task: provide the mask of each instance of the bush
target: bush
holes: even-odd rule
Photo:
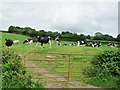
[[[21,57],[16,54],[15,53],[13,50],[9,49],[6,49],[2,51],[2,68],[3,66],[2,73],[3,73],[2,76],[3,80],[2,78],[2,87],[5,88],[43,88],[43,87],[40,83],[36,82],[36,83],[32,81],[31,82],[31,77],[26,73],[25,69],[22,64],[21,61],[22,60]]]
[[[116,76],[120,76],[120,52],[106,51],[96,57],[94,61],[92,62],[95,72],[108,75]]]
[[[115,88],[119,87],[120,83],[119,84],[120,80],[119,78],[120,76],[120,52],[106,51],[100,54],[95,57],[93,63],[92,61],[93,68],[89,69],[89,73],[86,73],[90,76],[91,76],[92,79],[91,79],[90,83],[95,84],[98,86],[107,87]]]

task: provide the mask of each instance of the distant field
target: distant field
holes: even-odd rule
[[[83,47],[71,46],[67,45],[69,46],[65,46],[57,47],[54,42],[53,40],[52,43],[52,48],[48,48],[48,46],[46,43],[45,48],[41,48],[41,47],[42,46],[33,44],[31,45],[23,44],[22,42],[26,39],[30,37],[22,35],[14,34],[6,33],[2,33],[2,47],[5,48],[6,48],[5,43],[5,39],[9,39],[7,38],[14,40],[20,40],[20,44],[16,45],[18,44],[12,46],[11,48],[14,49],[14,50],[19,52],[30,51],[34,50],[34,51],[49,52],[54,52],[69,53],[77,53],[92,54],[96,54],[105,50],[111,50],[115,51],[119,50],[116,48],[112,48],[104,45],[100,47],[96,48],[88,47]],[[60,43],[65,43],[69,44],[73,42],[60,41],[62,42]]]
[[[13,34],[6,33],[2,33],[2,47],[5,48],[6,48],[5,44],[3,43],[5,43],[5,39],[8,38],[15,40],[19,40],[22,42],[19,44],[14,45],[10,48],[13,49],[17,52],[15,53],[17,53],[21,55],[26,55],[28,58],[33,59],[39,59],[41,58],[41,55],[39,54],[34,54],[36,55],[32,54],[31,56],[28,52],[33,51],[46,52],[50,52],[68,54],[86,54],[91,55],[91,54],[95,55],[106,50],[111,50],[115,52],[118,51],[118,48],[112,47],[114,48],[110,47],[106,46],[108,45],[103,45],[100,47],[92,48],[94,47],[86,47],[70,46],[59,46],[55,45],[55,43],[56,42],[52,41],[52,46],[50,49],[47,44],[44,47],[46,48],[41,48],[41,46],[39,45],[34,44],[30,45],[25,44],[21,43],[27,38],[29,38],[28,36]],[[80,60],[90,60],[94,59],[91,57],[87,57],[81,56],[77,57],[75,56],[76,57],[71,57],[71,58],[74,62],[71,63],[72,66],[80,66],[84,68],[87,66],[91,66],[90,62],[77,62]],[[53,66],[47,70],[54,72],[58,73],[56,72],[60,71],[64,71],[68,69],[61,68],[57,68],[57,66],[68,66],[68,65],[67,61],[66,63],[61,61],[62,62],[54,63],[55,64],[50,66]],[[81,73],[75,73],[74,76],[78,76],[78,78],[73,78],[76,80],[82,80],[82,82],[83,82],[89,79],[90,78],[86,77]],[[52,64],[47,62],[43,62],[37,63],[39,62],[32,62],[37,66],[45,66],[47,64]],[[71,71],[77,71],[82,72],[82,68],[72,68]],[[64,60],[68,59],[67,58],[63,56],[63,57],[56,56],[58,59],[59,61],[60,58]],[[65,43],[69,44],[72,42],[61,41],[61,43]],[[61,74],[57,73],[62,76],[66,76],[67,74],[63,73],[65,74]],[[31,73],[34,71],[29,69],[28,72]],[[44,55],[43,54],[42,57],[47,57]],[[73,75],[71,72],[71,76]]]
[[[5,39],[20,40],[21,44],[27,37],[28,39],[28,36],[21,35],[8,33],[3,33],[1,34],[2,36],[2,43],[3,41],[2,45],[4,46]]]

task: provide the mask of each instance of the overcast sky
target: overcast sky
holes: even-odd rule
[[[118,0],[103,0],[105,1],[99,0],[101,1],[93,0],[88,2],[88,0],[65,0],[67,1],[63,0],[40,0],[39,2],[35,0],[28,1],[28,0],[25,2],[18,0],[17,1],[13,0],[10,2],[9,2],[5,0],[4,1],[0,3],[0,13],[1,11],[0,19],[0,23],[2,23],[2,25],[0,25],[0,29],[3,30],[8,30],[8,28],[10,25],[23,27],[29,27],[33,28],[37,30],[54,31],[69,31],[75,33],[89,34],[92,35],[96,32],[100,32],[104,34],[108,34],[114,36],[115,38],[118,34]]]

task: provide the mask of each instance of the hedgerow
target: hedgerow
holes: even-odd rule
[[[92,64],[93,67],[89,69],[87,69],[87,73],[88,71],[90,72],[86,74],[90,75],[88,76],[92,78],[90,79],[89,83],[102,87],[112,88],[116,88],[120,87],[120,52],[107,51],[103,51],[105,52],[98,54],[100,55],[95,56],[93,61]]]
[[[21,64],[22,58],[18,55],[12,50],[10,49],[5,49],[3,50],[2,51],[2,88],[43,88],[43,85],[38,82],[35,82],[31,81],[31,76],[30,76],[26,73],[25,68],[24,69],[22,62]]]

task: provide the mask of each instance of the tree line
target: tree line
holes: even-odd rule
[[[68,32],[70,31],[62,31],[61,33],[57,32],[48,31],[42,30],[36,30],[29,27],[26,27],[22,28],[24,27],[15,26],[11,26],[8,28],[8,32],[11,33],[13,33],[25,35],[32,37],[43,36],[51,36],[53,38],[57,36],[60,36],[61,41],[62,40],[68,41],[72,41],[85,40],[83,41],[88,40],[103,40],[112,41],[116,41],[120,42],[120,34],[117,34],[119,35],[115,38],[107,34],[103,35],[102,33],[98,32],[95,33],[95,36],[93,36],[81,34],[77,35],[79,34]]]

